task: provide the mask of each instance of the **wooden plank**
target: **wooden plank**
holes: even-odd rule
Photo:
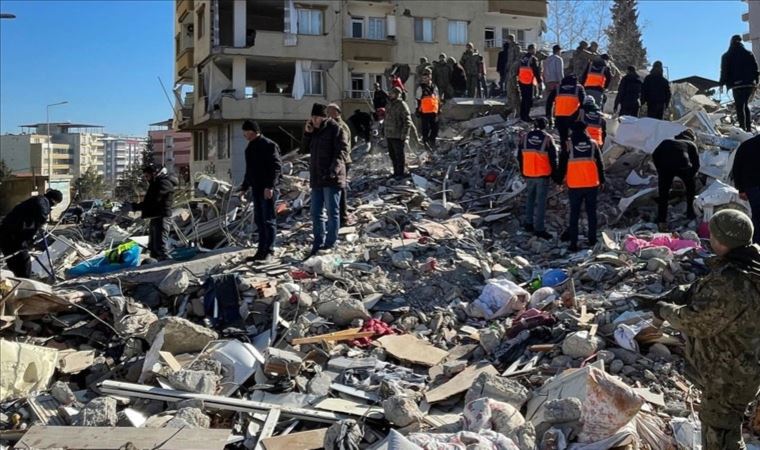
[[[86,427],[64,426],[46,426],[34,425],[16,445],[14,449],[55,449],[66,448],[86,450],[118,450],[130,442],[138,449],[171,450],[223,450],[230,434],[230,430],[218,429],[177,429],[161,428],[148,430],[140,428],[118,427]]]
[[[481,373],[498,374],[497,370],[490,364],[483,366],[470,366],[447,382],[427,392],[425,397],[428,403],[433,403],[441,401],[463,392],[470,388],[475,380]]]
[[[448,354],[448,352],[438,348],[410,334],[403,335],[387,335],[376,341],[391,355],[400,360],[431,367],[440,363]]]
[[[263,439],[271,437],[274,433],[275,428],[277,425],[282,411],[278,408],[274,408],[267,413],[267,417],[260,433],[259,434],[255,448],[258,450],[263,450],[262,441]]]
[[[159,355],[164,362],[174,371],[178,371],[182,369],[182,367],[173,354],[165,351],[159,351]]]
[[[287,435],[267,438],[261,441],[265,450],[315,450],[323,448],[324,440],[327,431],[327,427],[321,429],[311,430]]]
[[[591,337],[595,336],[598,330],[598,324],[594,323],[596,324],[592,324],[590,329],[589,332],[589,337]]]
[[[296,338],[291,341],[291,345],[297,345],[315,343],[341,341],[373,336],[375,333],[370,331],[366,332],[361,332],[359,327],[346,330],[314,336],[302,338]]]
[[[322,410],[341,413],[359,417],[367,417],[377,419],[382,419],[385,417],[383,408],[378,406],[373,406],[363,403],[340,398],[325,398],[314,405],[314,407]]]

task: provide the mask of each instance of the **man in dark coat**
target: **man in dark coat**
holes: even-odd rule
[[[386,107],[388,103],[388,93],[384,91],[379,83],[375,83],[374,87],[373,100],[373,107],[375,110]]]
[[[16,205],[10,213],[0,222],[0,244],[8,269],[12,271],[16,277],[30,278],[32,272],[31,267],[31,258],[29,252],[33,245],[34,238],[47,222],[51,213],[51,209],[62,201],[63,195],[59,190],[50,190],[44,194],[32,197]]]
[[[619,115],[638,117],[642,87],[642,81],[638,75],[634,66],[628,66],[626,75],[621,80],[618,89],[618,93],[615,100],[614,108],[616,111],[619,107]]]
[[[665,107],[670,103],[671,93],[669,82],[663,75],[663,66],[661,61],[655,61],[651,71],[645,78],[642,85],[641,99],[641,103],[647,105],[647,117],[663,120]]]
[[[741,198],[749,202],[752,212],[752,220],[754,227],[754,235],[753,240],[755,244],[760,244],[760,134],[755,136],[743,142],[737,149],[735,153],[732,169],[732,178]]]
[[[686,188],[686,202],[687,218],[692,220],[695,216],[693,203],[696,191],[695,179],[700,167],[699,157],[693,131],[689,129],[677,135],[672,139],[663,140],[654,151],[652,158],[658,173],[658,222],[660,231],[667,231],[667,213],[670,190],[675,177],[681,178]]]
[[[448,61],[452,69],[451,76],[451,84],[453,91],[454,97],[464,97],[466,93],[467,89],[467,75],[462,65],[458,63],[454,57],[449,57]]]
[[[723,86],[732,90],[739,124],[745,131],[751,132],[751,116],[748,103],[753,96],[758,84],[759,73],[758,65],[753,53],[746,49],[742,43],[741,36],[736,35],[731,38],[729,50],[722,57],[721,63],[720,90],[722,94]]]
[[[151,258],[158,260],[169,259],[167,243],[169,236],[174,194],[178,181],[176,177],[168,174],[166,169],[153,164],[148,164],[143,169],[143,177],[149,184],[147,191],[142,202],[132,204],[133,209],[142,212],[142,217],[150,219],[149,224],[149,239],[148,248]]]
[[[246,120],[242,126],[244,136],[248,143],[245,152],[246,169],[244,179],[239,191],[246,193],[250,188],[254,209],[254,221],[257,227],[258,239],[258,247],[253,259],[257,261],[266,261],[273,253],[276,234],[276,211],[275,207],[278,195],[277,187],[281,174],[281,160],[279,146],[273,141],[263,135],[257,122]]]
[[[349,150],[348,137],[334,120],[327,117],[327,109],[326,105],[315,103],[312,108],[310,119],[306,122],[304,131],[303,144],[310,154],[311,214],[314,238],[310,256],[316,255],[320,250],[332,250],[337,242],[340,223],[340,212],[339,208],[341,191],[346,187],[346,169],[345,165]]]

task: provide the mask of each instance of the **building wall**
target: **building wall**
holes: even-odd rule
[[[756,60],[760,61],[760,1],[754,0],[750,0],[746,2],[748,6],[746,17],[746,21],[748,22],[749,30],[748,36],[745,34],[745,40],[749,40],[752,46],[752,50],[755,56]]]
[[[73,171],[73,150],[69,144],[54,143],[48,147],[46,135],[28,134],[26,135],[3,135],[0,139],[0,159],[4,160],[9,168],[15,172],[35,173],[39,175],[48,175],[49,170],[48,149],[53,151],[52,158],[53,178],[71,175]]]

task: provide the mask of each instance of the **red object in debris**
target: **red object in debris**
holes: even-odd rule
[[[292,269],[290,273],[291,277],[295,280],[300,280],[309,279],[313,277],[312,274],[309,273],[300,269]]]
[[[420,237],[420,235],[417,231],[413,232],[403,231],[402,233],[402,237],[405,239],[416,239]]]
[[[486,174],[485,179],[484,178],[485,183],[495,183],[497,179],[498,175],[496,172],[488,172],[490,173]]]
[[[697,227],[697,233],[700,238],[705,239],[709,239],[710,237],[709,224],[708,222],[701,222]]]
[[[377,120],[380,121],[385,119],[386,113],[386,108],[377,108],[375,112],[377,117]]]
[[[373,332],[375,333],[373,337],[368,337],[360,338],[350,341],[349,344],[362,348],[370,347],[373,339],[392,334],[401,334],[401,331],[391,326],[380,320],[375,319],[371,319],[366,321],[360,331],[361,332]]]
[[[288,211],[288,206],[287,202],[281,202],[276,205],[276,214],[279,215],[287,211]]]
[[[426,272],[430,272],[435,271],[438,267],[437,260],[431,257],[426,260],[426,262],[422,265],[421,269]]]

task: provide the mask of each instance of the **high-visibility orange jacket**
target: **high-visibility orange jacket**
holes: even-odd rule
[[[518,82],[525,85],[530,84],[537,84],[541,82],[540,70],[537,58],[532,53],[526,53],[521,58],[519,62],[518,75]]]
[[[554,115],[557,117],[569,117],[577,113],[581,105],[578,93],[579,91],[579,86],[572,87],[572,91],[568,91],[565,86],[558,86],[555,101]]]
[[[520,146],[519,155],[523,177],[531,178],[546,177],[551,175],[557,166],[556,151],[552,138],[550,135],[541,130],[533,130],[525,135],[521,141]]]
[[[590,138],[587,137],[574,144],[571,139],[567,141],[567,152],[562,157],[567,159],[563,166],[566,165],[566,183],[568,187],[572,189],[598,187],[603,181],[603,170],[599,148]]]
[[[605,120],[601,113],[597,110],[595,111],[584,111],[583,120],[587,125],[587,132],[593,141],[601,147],[603,146],[606,133]]]

